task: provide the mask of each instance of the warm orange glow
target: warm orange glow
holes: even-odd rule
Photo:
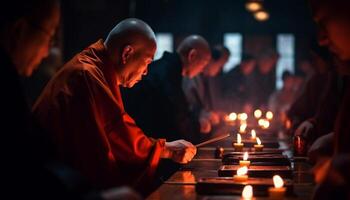
[[[254,139],[256,138],[256,132],[253,128],[251,131],[251,138]]]
[[[253,187],[250,185],[246,185],[243,190],[242,193],[242,198],[245,199],[252,199],[253,197]]]
[[[248,124],[244,123],[240,125],[240,131],[238,132],[243,133],[246,131],[247,125]]]
[[[262,115],[262,111],[259,109],[258,109],[254,111],[254,115],[256,119],[257,117],[257,119],[261,117]]]
[[[237,118],[237,114],[233,112],[228,115],[228,119],[231,121],[235,121]]]
[[[273,180],[275,188],[282,188],[284,184],[284,182],[282,178],[278,175],[274,175],[273,178]]]
[[[261,141],[258,136],[256,139],[258,145],[261,145]]]
[[[247,161],[248,159],[248,152],[245,152],[243,158],[244,161]]]
[[[265,21],[269,19],[269,13],[266,13],[268,12],[261,10],[263,11],[259,11],[255,13],[254,14],[255,19],[259,21]]]
[[[239,176],[246,175],[248,171],[248,170],[247,166],[243,166],[243,167],[238,168],[236,174],[237,172],[237,176]]]
[[[248,1],[245,6],[248,11],[254,12],[262,8],[262,5],[258,2],[250,2]]]
[[[241,144],[242,138],[241,140],[241,136],[238,132],[237,137],[237,143],[240,144]]]
[[[271,111],[267,111],[269,112],[266,112],[266,117],[268,120],[272,120],[273,118],[273,113]]]
[[[238,115],[238,119],[242,121],[246,121],[248,119],[248,115],[245,113],[239,113]]]
[[[267,120],[266,119],[262,127],[262,128],[266,129],[269,128],[270,124],[271,123]]]

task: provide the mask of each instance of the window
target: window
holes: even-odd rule
[[[295,54],[294,50],[295,46],[295,40],[294,35],[290,34],[278,34],[277,37],[277,50],[280,56],[280,57],[277,63],[276,74],[276,85],[277,89],[283,88],[283,84],[282,75],[284,71],[289,71],[294,74],[295,69],[294,64],[295,66]]]
[[[242,50],[242,35],[239,33],[228,33],[224,34],[224,46],[228,48],[229,49],[231,54],[229,59],[227,63],[225,64],[223,68],[223,72],[227,72],[234,68],[235,66],[241,62]]]
[[[156,33],[157,49],[157,50],[155,54],[154,60],[160,59],[165,51],[173,52],[173,38],[172,34],[168,33]]]

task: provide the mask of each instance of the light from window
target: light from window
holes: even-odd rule
[[[173,52],[173,38],[172,34],[168,33],[156,33],[157,49],[155,55],[154,60],[160,59],[162,56],[164,52],[164,51]]]
[[[277,37],[277,50],[280,56],[279,61],[278,59],[276,70],[276,85],[277,89],[283,88],[283,84],[282,75],[284,71],[289,71],[294,74],[295,68],[295,39],[293,34],[278,34]]]
[[[223,70],[223,72],[228,72],[241,62],[242,50],[242,35],[239,33],[227,33],[225,34],[224,35],[224,46],[228,48],[230,51],[230,56],[228,62],[224,65]]]

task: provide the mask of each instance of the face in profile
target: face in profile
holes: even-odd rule
[[[203,52],[197,51],[197,52],[193,58],[189,59],[187,69],[188,67],[188,71],[186,75],[187,76],[190,78],[192,78],[194,77],[203,71],[204,67],[208,64],[211,58],[209,52]]]

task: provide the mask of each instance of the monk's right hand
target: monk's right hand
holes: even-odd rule
[[[187,141],[183,140],[178,140],[171,142],[167,142],[165,143],[165,147],[162,153],[162,158],[166,158],[171,159],[175,162],[182,163],[180,164],[185,164],[192,160],[193,158],[196,154],[197,150],[195,146],[191,143]]]

